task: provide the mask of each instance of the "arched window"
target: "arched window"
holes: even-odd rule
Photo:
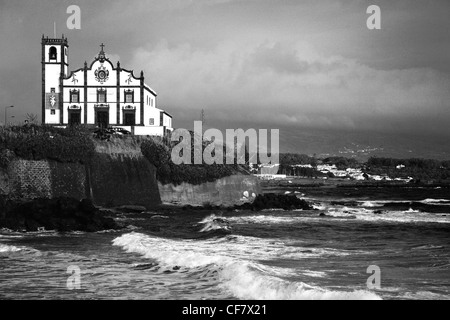
[[[51,48],[50,46],[49,53],[49,59],[52,60],[56,60],[57,58],[57,50],[53,45]]]

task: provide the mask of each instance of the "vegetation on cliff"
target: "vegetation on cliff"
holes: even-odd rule
[[[236,163],[232,165],[222,164],[215,164],[209,165],[204,163],[200,164],[183,164],[177,165],[171,160],[172,144],[157,141],[149,139],[144,141],[141,145],[142,154],[157,168],[157,180],[164,184],[171,184],[178,185],[184,182],[196,185],[207,182],[211,182],[221,178],[229,176],[240,172],[240,168]],[[203,150],[210,142],[202,142]],[[192,160],[194,157],[194,143],[192,143],[192,155]]]
[[[15,157],[27,160],[41,160],[45,159],[63,162],[73,162],[86,163],[91,159],[95,151],[95,145],[88,130],[83,127],[71,127],[64,129],[44,125],[40,126],[34,125],[28,126],[14,126],[6,128],[0,128],[0,166],[6,167],[11,160]]]

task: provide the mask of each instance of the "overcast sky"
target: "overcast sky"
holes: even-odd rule
[[[89,62],[98,54],[100,42],[106,43],[105,52],[115,64],[119,58],[123,68],[145,71],[146,81],[158,94],[159,107],[172,113],[176,127],[192,128],[192,121],[199,118],[201,108],[205,109],[208,125],[231,128],[246,127],[369,130],[397,133],[450,136],[450,1],[446,0],[270,0],[181,0],[109,1],[0,0],[0,118],[3,123],[4,106],[15,105],[14,110],[7,110],[19,122],[28,113],[41,114],[41,35],[53,37],[53,21],[57,23],[57,34],[68,36],[70,71],[82,67],[85,60]],[[370,30],[366,27],[367,7],[373,3],[381,8],[382,30]],[[81,30],[67,30],[67,7],[73,4],[81,7]]]

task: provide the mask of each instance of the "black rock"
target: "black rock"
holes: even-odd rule
[[[85,199],[81,201],[70,198],[58,198],[54,199],[37,199],[27,202],[7,200],[7,202],[3,201],[2,206],[3,211],[0,217],[0,229],[2,227],[17,231],[38,231],[42,226],[47,230],[56,230],[65,232],[70,231],[89,231],[94,232],[108,229],[120,229],[124,227],[119,225],[113,219],[104,217],[101,213],[92,203],[92,201]]]
[[[25,221],[26,230],[29,231],[38,231],[40,227],[42,227],[43,226],[36,221],[32,219],[29,219]]]
[[[236,206],[233,208],[236,209],[258,211],[265,209],[274,209],[293,210],[298,209],[309,210],[313,210],[313,207],[309,203],[302,199],[297,198],[295,195],[266,194],[264,194],[256,197],[252,203],[246,203],[242,205]]]

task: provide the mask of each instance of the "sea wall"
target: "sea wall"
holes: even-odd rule
[[[74,163],[62,163],[44,160],[40,161],[22,160],[18,159],[11,162],[6,169],[0,169],[0,194],[4,195],[11,199],[29,199],[44,198],[71,197],[79,200],[85,197],[85,169],[83,165]]]
[[[213,182],[209,182],[198,185],[192,185],[184,182],[180,185],[166,184],[164,185],[158,182],[160,196],[163,203],[182,205],[186,205],[199,206],[203,205],[226,206],[230,206],[239,205],[248,202],[252,202],[257,195],[261,193],[261,189],[257,178],[250,175],[233,175],[231,176],[219,179]]]
[[[96,205],[111,207],[123,205],[138,205],[150,208],[160,204],[161,201],[156,180],[156,172],[154,166],[149,163],[144,157],[132,157],[127,155],[121,154],[112,155],[108,154],[97,154],[88,169],[88,176],[90,188],[88,192]]]
[[[143,157],[138,157],[134,155],[97,153],[92,162],[88,166],[76,163],[63,163],[46,160],[39,161],[23,160],[14,160],[10,162],[7,168],[0,168],[0,194],[12,200],[28,200],[40,198],[52,199],[59,197],[69,197],[80,200],[84,198],[92,199],[95,205],[111,207],[128,204],[144,206],[150,208],[161,203],[156,178],[155,168]]]
[[[137,205],[144,206],[150,209],[164,202],[173,204],[198,206],[202,205],[233,206],[253,201],[256,196],[262,192],[257,178],[250,175],[234,175],[198,185],[193,185],[186,183],[176,186],[172,184],[163,185],[156,180],[156,168],[141,154],[140,147],[136,141],[119,140],[110,142],[104,141],[96,141],[96,154],[89,164],[71,163],[65,163],[48,160],[36,161],[17,159],[12,160],[5,169],[0,167],[0,195],[8,199],[28,200],[40,198],[51,199],[61,197],[70,197],[79,200],[86,198],[91,199],[95,205],[106,207],[113,207],[123,205]]]

